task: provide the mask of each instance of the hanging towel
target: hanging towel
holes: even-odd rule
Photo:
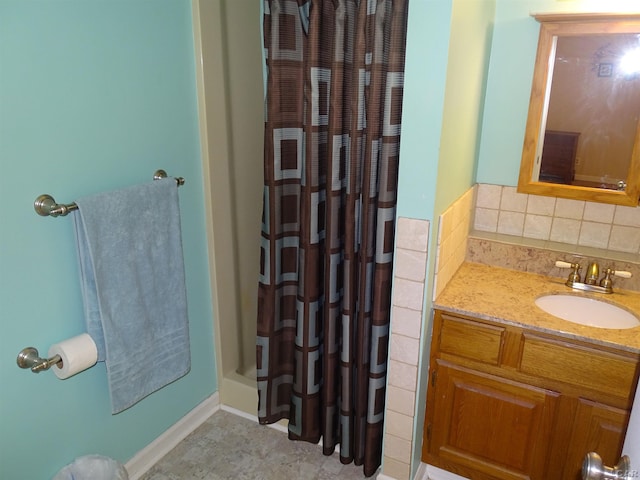
[[[87,330],[97,345],[99,361],[105,361],[113,414],[121,412],[155,391],[185,375],[190,370],[190,356],[186,294],[178,195],[175,179],[167,178],[141,185],[77,199],[78,210],[73,212]]]

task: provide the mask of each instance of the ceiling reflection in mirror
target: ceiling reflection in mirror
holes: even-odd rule
[[[541,140],[538,150],[541,160],[533,172],[534,181],[616,190],[624,190],[629,172],[640,113],[640,34],[623,34],[561,36],[555,37],[553,61],[549,66],[550,84]]]

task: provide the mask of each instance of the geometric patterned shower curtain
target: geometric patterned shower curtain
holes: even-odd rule
[[[371,476],[381,463],[397,186],[408,0],[264,0],[264,42],[268,73],[265,111],[264,192],[257,330],[257,374],[259,422],[265,424],[288,418],[289,439],[314,442],[322,439],[326,456],[340,444],[340,461],[364,466],[364,475]]]

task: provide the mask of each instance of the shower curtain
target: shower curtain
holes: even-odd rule
[[[374,474],[381,461],[389,327],[394,232],[408,0],[265,0],[263,21],[267,76],[264,169],[265,180],[258,301],[257,356],[258,416],[263,425],[287,418],[289,439],[317,442],[322,438],[324,454],[330,455],[339,443],[341,462],[363,465],[365,476]]]

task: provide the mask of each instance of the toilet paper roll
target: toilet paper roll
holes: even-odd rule
[[[90,335],[86,333],[62,341],[51,346],[48,352],[48,357],[50,358],[56,355],[60,355],[62,361],[57,363],[51,369],[59,379],[65,379],[70,377],[93,366],[97,361],[97,347]]]

